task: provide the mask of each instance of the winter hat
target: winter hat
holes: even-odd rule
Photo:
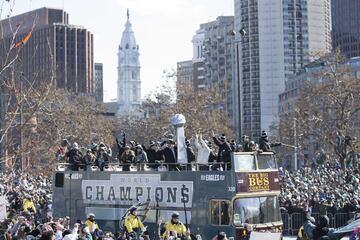
[[[179,216],[180,216],[178,212],[173,212],[171,217],[174,218],[179,218]]]
[[[97,144],[96,143],[92,143],[90,147],[92,149],[90,150],[95,150],[97,148]]]
[[[78,149],[79,148],[78,143],[74,142],[73,144],[73,148],[76,149]]]
[[[261,138],[265,138],[268,137],[267,133],[264,129],[261,134]]]

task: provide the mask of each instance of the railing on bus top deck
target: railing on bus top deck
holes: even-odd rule
[[[68,163],[57,163],[55,169],[57,171],[105,171],[124,172],[128,172],[128,171],[132,172],[141,171],[150,172],[155,171],[159,172],[170,171],[227,171],[231,170],[231,163],[217,162],[215,163],[210,163],[206,165],[205,164],[191,163],[186,164],[172,163],[137,163],[129,164],[109,163],[101,167],[93,165],[78,164],[76,168],[79,168],[76,170],[74,170],[73,165]]]
[[[277,164],[273,152],[265,152],[261,153],[255,152],[236,152],[232,154],[234,159],[230,162],[210,162],[207,164],[201,164],[194,162],[186,164],[176,163],[165,163],[162,161],[154,161],[157,163],[132,163],[127,164],[111,162],[101,167],[99,166],[79,164],[78,166],[80,171],[120,171],[118,172],[125,171],[228,171],[233,168],[236,172],[242,172],[272,170],[277,170]],[[71,164],[65,163],[58,163],[56,167],[56,171],[74,170]]]

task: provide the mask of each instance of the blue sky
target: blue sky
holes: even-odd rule
[[[117,64],[117,49],[126,19],[126,9],[130,8],[130,16],[137,41],[140,46],[140,53],[142,88],[143,95],[147,94],[163,81],[162,77],[164,69],[175,69],[178,61],[192,59],[192,48],[191,39],[200,23],[214,20],[219,15],[233,15],[233,0],[21,0],[17,0],[12,15],[18,14],[45,6],[49,7],[62,8],[69,13],[69,20],[71,24],[84,26],[94,34],[95,44],[95,61],[104,63],[104,97],[105,101],[116,98]]]

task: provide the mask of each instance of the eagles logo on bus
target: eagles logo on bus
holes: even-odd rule
[[[248,192],[269,191],[280,191],[278,172],[272,171],[274,172],[241,172],[237,173],[237,192]]]

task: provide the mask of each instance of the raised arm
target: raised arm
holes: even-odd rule
[[[199,142],[199,137],[196,133],[194,143],[195,147],[199,150],[201,147],[200,143]]]

